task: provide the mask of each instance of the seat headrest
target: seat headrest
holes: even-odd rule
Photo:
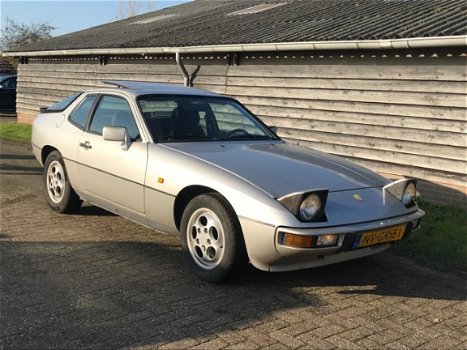
[[[172,113],[172,117],[178,122],[191,125],[198,125],[200,121],[200,119],[199,112],[190,108],[188,108],[184,106],[180,106],[180,107],[175,108]]]

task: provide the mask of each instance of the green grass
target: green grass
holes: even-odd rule
[[[393,253],[408,257],[421,264],[431,268],[464,276],[467,274],[467,210],[447,205],[436,205],[422,200],[418,205],[427,213],[422,220],[422,227],[417,231],[413,232],[411,236],[395,245],[392,250]]]
[[[24,143],[28,143],[31,141],[32,125],[19,123],[0,123],[0,139],[15,141]]]

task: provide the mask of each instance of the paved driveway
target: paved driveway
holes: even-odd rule
[[[146,348],[161,347],[165,349],[194,347],[199,349],[312,348],[467,348],[466,290],[464,281],[417,266],[412,262],[387,253],[345,264],[298,272],[269,274],[250,269],[240,281],[227,285],[209,285],[192,276],[182,258],[177,238],[160,234],[87,204],[77,215],[59,215],[48,209],[42,195],[40,169],[27,147],[3,142],[0,151],[1,192],[0,275],[0,348]]]

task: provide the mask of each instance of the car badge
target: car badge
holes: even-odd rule
[[[358,194],[354,194],[353,197],[355,199],[361,202],[365,202],[364,201],[363,197]]]

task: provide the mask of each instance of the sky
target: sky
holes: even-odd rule
[[[32,23],[42,23],[47,21],[56,28],[51,34],[56,36],[84,29],[113,21],[118,18],[120,2],[119,0],[101,0],[93,1],[89,0],[85,1],[67,0],[54,1],[44,0],[0,0],[0,27],[4,28],[7,17],[18,23],[23,23],[28,25]],[[189,1],[190,0],[155,0],[153,1],[139,1],[142,8],[147,8],[147,3],[151,3],[155,10]]]

